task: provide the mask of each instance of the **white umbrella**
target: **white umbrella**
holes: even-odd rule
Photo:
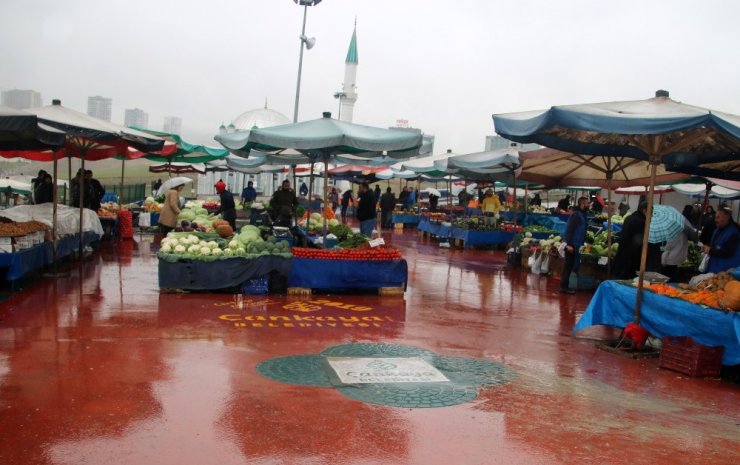
[[[157,192],[157,196],[163,195],[166,191],[172,188],[189,183],[191,183],[194,181],[190,178],[186,177],[175,177],[167,180],[162,184]]]

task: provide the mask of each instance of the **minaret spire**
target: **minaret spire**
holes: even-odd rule
[[[340,98],[340,120],[350,122],[352,122],[354,105],[358,97],[356,90],[356,75],[358,63],[357,33],[357,18],[355,16],[354,27],[348,50],[345,61],[345,74],[342,91],[335,94],[335,97]]]

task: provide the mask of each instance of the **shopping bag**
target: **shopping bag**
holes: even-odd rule
[[[709,262],[709,254],[703,253],[702,255],[702,259],[699,265],[698,270],[700,273],[704,273],[707,271]]]
[[[542,261],[540,265],[540,274],[548,274],[549,272],[549,264],[550,258],[549,254],[546,254]]]
[[[565,258],[565,250],[567,246],[568,245],[564,242],[561,242],[558,247],[557,249],[558,253],[561,258]]]
[[[541,251],[538,250],[535,254],[535,259],[533,264],[531,268],[531,272],[534,274],[540,274],[541,268],[541,266],[543,259]]]

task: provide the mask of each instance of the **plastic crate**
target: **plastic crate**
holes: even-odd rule
[[[696,342],[690,337],[679,337],[667,336],[662,339],[662,347],[660,352],[659,367],[667,369],[688,375],[692,377],[718,377],[721,371],[724,346],[711,347],[702,345]]]
[[[268,294],[269,290],[269,275],[266,275],[259,277],[248,280],[242,287],[242,294],[247,295],[263,295]]]

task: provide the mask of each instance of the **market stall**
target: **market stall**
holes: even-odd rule
[[[722,361],[724,365],[740,365],[740,313],[728,312],[651,292],[644,292],[640,324],[654,336],[658,337],[671,336],[689,336],[702,345],[711,346],[724,346],[724,355]],[[637,289],[632,284],[615,281],[605,281],[599,287],[585,311],[573,329],[574,334],[592,325],[605,325],[623,328],[633,320]]]

